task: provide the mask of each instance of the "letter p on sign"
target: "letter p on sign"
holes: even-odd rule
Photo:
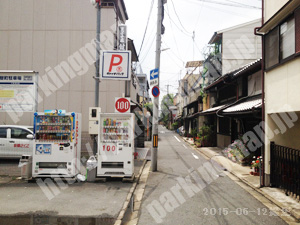
[[[131,51],[121,51],[107,50],[103,50],[102,52],[101,50],[100,65],[100,69],[99,71],[101,80],[102,79],[125,80],[131,80]]]
[[[120,55],[114,54],[111,56],[110,68],[109,66],[109,72],[113,71],[112,70],[113,65],[114,66],[118,66],[122,63],[123,59],[124,58]],[[115,59],[116,57],[116,61]]]

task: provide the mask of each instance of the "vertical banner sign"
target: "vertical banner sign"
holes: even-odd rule
[[[131,80],[131,51],[117,51],[109,50],[107,51],[101,51],[100,64],[100,69],[101,79],[125,80]]]
[[[127,26],[123,24],[122,24],[118,26],[118,50],[125,51],[128,49],[127,44]]]
[[[115,112],[118,113],[130,113],[130,98],[115,98]]]

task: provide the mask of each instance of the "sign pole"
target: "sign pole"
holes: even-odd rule
[[[158,140],[158,118],[159,100],[159,96],[155,97],[154,96],[153,113],[153,118],[152,125],[153,123],[152,132],[152,142],[151,163],[151,171],[153,172],[157,171],[157,156],[158,146],[155,140]],[[157,24],[156,49],[155,68],[158,68],[158,72],[160,68],[160,61],[161,45],[161,41],[162,21],[162,1],[164,0],[158,0],[158,5]],[[159,88],[159,76],[158,79],[158,83],[157,87]]]
[[[97,16],[96,41],[96,60],[95,67],[96,65],[95,78],[95,107],[99,107],[99,86],[100,78],[99,74],[100,58],[100,35],[101,17],[101,2],[99,1],[97,1]],[[93,146],[93,152],[95,156],[97,152],[97,141],[95,136]]]

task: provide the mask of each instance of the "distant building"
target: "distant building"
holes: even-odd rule
[[[204,75],[210,84],[211,83],[220,76],[225,74],[251,62],[261,57],[262,53],[261,48],[261,38],[255,36],[253,31],[255,27],[259,27],[261,24],[261,18],[256,20],[252,21],[232,27],[215,32],[208,43],[208,48],[206,54],[206,58],[204,62]]]
[[[138,78],[139,86],[140,87],[138,92],[139,98],[139,103],[142,103],[143,99],[144,99],[145,102],[144,103],[151,101],[151,99],[149,95],[149,88],[150,90],[148,79],[146,74],[136,74],[137,80]]]

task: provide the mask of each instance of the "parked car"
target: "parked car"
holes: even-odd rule
[[[23,126],[11,125],[0,125],[0,158],[19,158],[23,155],[25,154],[32,155],[33,143],[34,133],[33,135],[32,127]]]

